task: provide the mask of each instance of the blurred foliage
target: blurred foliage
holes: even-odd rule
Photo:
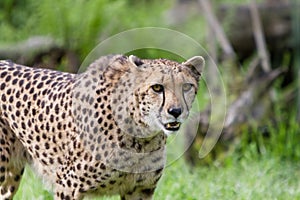
[[[26,39],[34,35],[47,35],[56,39],[64,46],[78,53],[82,59],[95,47],[98,42],[114,34],[134,27],[153,26],[162,26],[162,12],[165,8],[167,4],[160,1],[156,0],[150,2],[146,1],[140,1],[136,4],[135,1],[117,0],[87,0],[64,0],[60,1],[44,0],[42,1],[28,0],[21,1],[17,0],[4,0],[0,2],[0,32],[1,30],[0,44],[14,42]]]

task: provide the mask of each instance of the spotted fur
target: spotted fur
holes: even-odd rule
[[[112,195],[119,194],[122,199],[132,200],[143,199],[151,199],[158,181],[162,174],[165,162],[165,146],[167,135],[179,129],[180,125],[187,117],[198,88],[198,83],[204,62],[202,57],[194,57],[182,64],[164,59],[150,60],[142,60],[134,56],[115,55],[102,57],[90,65],[84,73],[76,74],[26,67],[7,61],[0,61],[0,193],[0,199],[12,199],[17,189],[23,173],[25,164],[29,163],[41,177],[53,187],[55,199],[81,199],[86,195]]]

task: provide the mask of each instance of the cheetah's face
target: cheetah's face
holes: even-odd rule
[[[203,58],[199,56],[192,58],[181,64],[171,61],[163,59],[157,60],[141,60],[134,56],[130,56],[129,59],[132,64],[137,66],[135,80],[136,83],[134,91],[134,100],[131,104],[135,107],[133,113],[134,119],[138,124],[142,124],[148,128],[151,133],[154,133],[162,130],[165,134],[169,134],[179,129],[183,121],[188,117],[189,111],[195,98],[196,93],[198,89],[198,84],[204,64]]]

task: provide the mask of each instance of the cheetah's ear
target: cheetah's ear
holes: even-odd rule
[[[129,58],[128,58],[131,63],[138,67],[139,66],[143,64],[144,64],[142,60],[139,58],[133,55],[130,55]]]
[[[205,65],[205,61],[203,57],[201,56],[195,56],[182,63],[184,65],[189,67],[198,74],[201,75],[202,72]]]

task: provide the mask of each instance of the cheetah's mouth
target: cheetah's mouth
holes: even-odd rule
[[[176,121],[174,122],[172,122],[164,124],[165,129],[169,131],[178,131],[181,125],[181,123]]]

